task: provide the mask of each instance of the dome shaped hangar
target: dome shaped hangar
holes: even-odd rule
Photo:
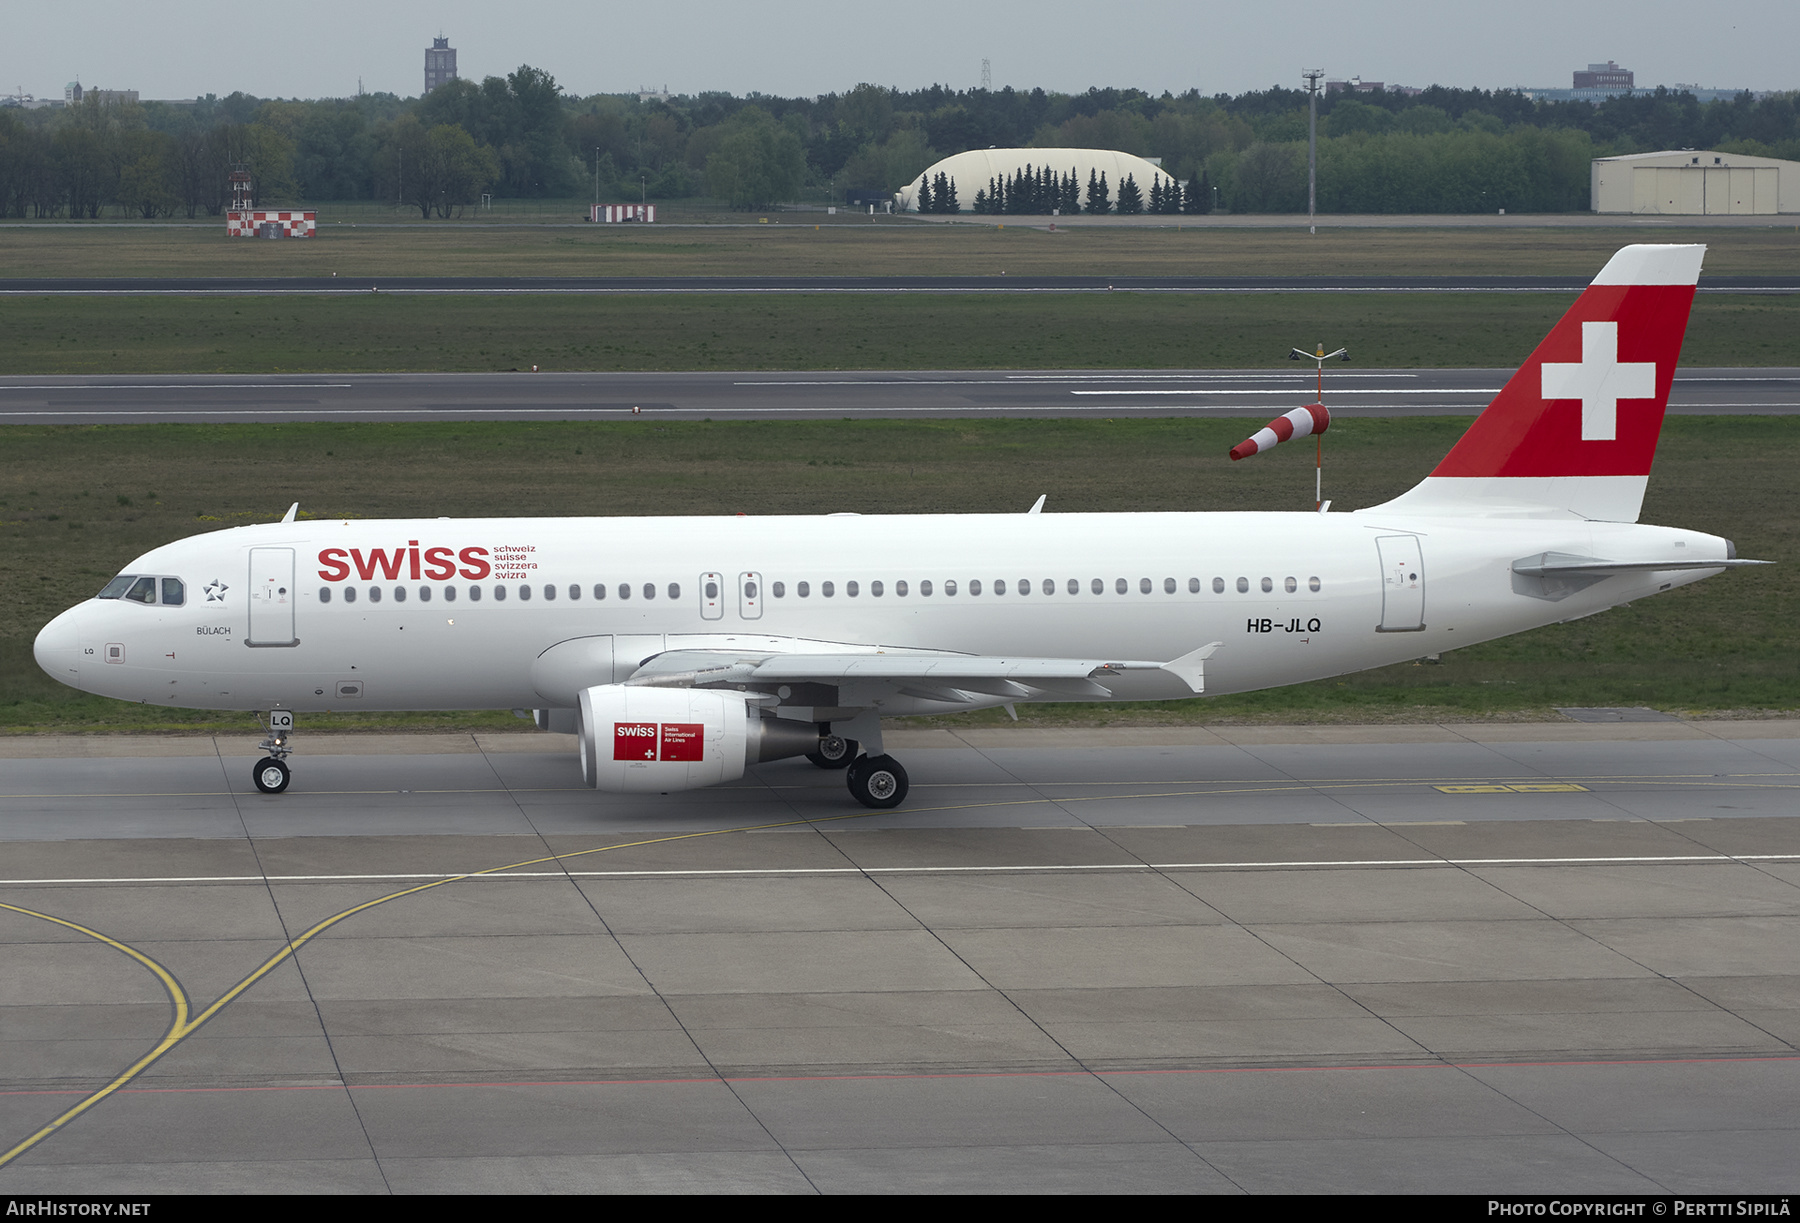
[[[973,212],[976,191],[986,191],[990,180],[1010,180],[1029,165],[1035,173],[1047,167],[1058,176],[1073,172],[1086,203],[1086,188],[1091,172],[1105,175],[1111,199],[1117,201],[1119,184],[1130,175],[1148,202],[1152,182],[1160,179],[1165,189],[1177,180],[1142,157],[1112,150],[1067,148],[991,148],[963,152],[938,161],[895,194],[896,208],[902,211],[917,211],[920,185],[929,179],[934,183],[939,172],[954,181],[959,212]]]

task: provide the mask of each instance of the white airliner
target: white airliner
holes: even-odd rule
[[[533,709],[541,727],[578,733],[586,784],[610,792],[668,792],[733,780],[754,762],[804,755],[823,768],[846,768],[850,794],[869,807],[896,807],[909,789],[905,769],[882,750],[881,718],[1049,701],[1162,700],[1257,689],[1354,672],[1584,616],[1741,565],[1729,540],[1693,531],[1636,524],[1705,248],[1638,244],[1620,250],[1429,477],[1402,497],[1359,512],[1044,514],[978,515],[579,519],[296,520],[220,531],[156,548],[38,634],[34,654],[49,675],[88,692],[161,706],[258,711],[271,725],[252,779],[267,794],[286,789],[294,714],[325,710]]]

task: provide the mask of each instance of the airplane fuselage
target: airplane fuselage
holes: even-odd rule
[[[1694,531],[1573,519],[1418,518],[1379,510],[1350,513],[1209,513],[315,521],[236,528],[173,543],[142,556],[125,573],[180,580],[181,603],[93,598],[63,614],[39,640],[39,657],[51,674],[89,692],[145,703],[206,709],[405,710],[570,706],[533,681],[533,661],[571,638],[612,637],[615,681],[669,649],[800,649],[795,643],[993,655],[1167,659],[1217,641],[1204,673],[1206,694],[1231,693],[1316,679],[1432,654],[1601,610],[1718,572],[1692,564],[1731,556],[1728,541]],[[1520,577],[1514,562],[1543,552],[1689,566],[1615,573],[1583,585]],[[1194,692],[1163,672],[1128,672],[1105,680],[1105,693],[1047,692],[1040,699],[1176,699]],[[858,703],[811,685],[785,706],[803,712]],[[878,702],[887,714],[932,712],[941,702],[897,692]]]

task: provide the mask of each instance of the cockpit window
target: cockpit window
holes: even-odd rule
[[[117,599],[123,596],[125,592],[136,579],[131,575],[119,575],[107,583],[103,589],[95,597],[101,599]]]
[[[161,579],[162,604],[166,606],[182,606],[185,601],[185,585],[180,579],[166,577]]]
[[[157,602],[157,580],[152,577],[140,577],[135,580],[129,590],[122,596],[126,599],[146,604],[153,604]]]

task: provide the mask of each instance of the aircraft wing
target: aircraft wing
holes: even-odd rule
[[[676,649],[652,658],[625,682],[632,685],[695,686],[741,685],[747,688],[810,683],[894,691],[955,703],[978,704],[1051,693],[1103,698],[1112,694],[1103,681],[1128,671],[1167,671],[1198,695],[1204,690],[1204,662],[1221,643],[1213,642],[1171,661],[969,655],[949,652],[848,650],[841,652],[729,652],[712,649]]]

